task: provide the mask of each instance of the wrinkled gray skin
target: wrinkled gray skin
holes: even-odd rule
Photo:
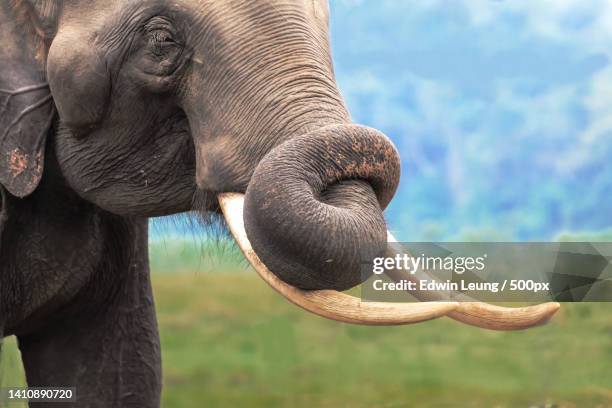
[[[228,191],[245,192],[245,227],[255,250],[272,271],[287,282],[306,289],[331,288],[343,290],[361,282],[359,259],[360,253],[385,249],[385,225],[382,213],[397,187],[400,165],[396,151],[382,133],[351,124],[334,79],[328,40],[328,8],[325,0],[9,0],[0,4],[0,336],[17,334],[30,386],[77,386],[78,407],[158,407],[161,386],[160,349],[149,275],[147,247],[147,217],[197,210],[203,212],[218,211],[215,194]]]

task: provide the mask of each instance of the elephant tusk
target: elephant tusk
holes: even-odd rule
[[[492,330],[520,330],[544,324],[559,310],[560,304],[556,302],[550,302],[532,306],[513,308],[497,306],[482,302],[476,301],[464,295],[455,299],[461,301],[458,307],[447,315],[453,319],[469,325]],[[397,239],[388,231],[389,255],[393,256],[399,251],[406,252],[397,246]],[[412,275],[394,271],[389,275],[393,280],[405,279],[415,281],[419,280],[419,274]],[[410,292],[420,300],[435,300],[431,293]],[[437,298],[444,298],[439,293]]]
[[[243,217],[244,195],[239,193],[221,193],[218,197],[220,205],[230,230],[244,255],[262,279],[276,291],[292,303],[312,313],[329,319],[347,323],[366,325],[398,325],[422,322],[444,316],[457,309],[460,305],[454,302],[396,303],[372,302],[362,302],[359,298],[333,290],[321,290],[307,291],[299,289],[282,281],[267,268],[259,258],[253,249],[249,241],[245,230]]]
[[[456,310],[447,315],[453,319],[466,324],[487,329],[507,331],[514,330],[521,330],[541,325],[546,324],[560,308],[560,304],[556,302],[549,302],[532,306],[513,308],[502,307],[480,302],[462,302]]]
[[[285,283],[268,270],[252,248],[244,228],[243,211],[244,195],[237,193],[221,193],[218,198],[231,232],[246,258],[265,282],[291,302],[314,314],[342,322],[367,325],[398,325],[422,322],[447,315],[453,319],[469,325],[492,330],[520,330],[544,324],[557,312],[560,306],[556,301],[532,306],[512,308],[498,306],[476,301],[464,296],[461,303],[451,302],[433,302],[431,293],[425,294],[416,292],[414,296],[427,303],[401,303],[363,302],[358,298],[332,290],[304,291]],[[403,279],[418,280],[418,275],[401,275]],[[389,242],[397,242],[393,235],[388,233]],[[396,280],[399,276],[390,276]]]

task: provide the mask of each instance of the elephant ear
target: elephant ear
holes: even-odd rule
[[[48,7],[50,3],[45,0],[41,1],[10,0],[2,2],[0,6],[0,68],[0,183],[12,194],[19,197],[25,197],[34,191],[42,178],[46,140],[55,116],[55,109],[52,97],[45,79],[45,58],[48,40],[49,25],[43,23],[39,11]]]

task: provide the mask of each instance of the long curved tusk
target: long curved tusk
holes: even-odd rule
[[[444,316],[458,308],[459,304],[455,302],[397,303],[371,302],[362,302],[359,298],[332,290],[304,291],[285,283],[268,270],[254,251],[248,239],[244,226],[243,213],[244,195],[237,193],[223,193],[218,196],[220,205],[232,234],[247,259],[262,279],[275,290],[291,302],[314,314],[330,319],[348,323],[367,325],[398,325],[422,322]]]
[[[461,301],[458,308],[447,315],[453,319],[469,325],[492,330],[520,330],[544,324],[559,310],[560,304],[556,302],[550,302],[532,306],[513,308],[497,306],[475,300],[463,295],[456,299]],[[421,280],[418,273],[413,275],[394,271],[389,275],[393,280],[405,279],[415,281]],[[444,299],[442,295],[436,296],[430,292],[422,293],[414,291],[412,294],[420,300],[429,300]],[[397,251],[406,251],[393,245],[398,240],[388,231],[389,253],[393,257]]]
[[[560,304],[556,302],[550,302],[532,306],[513,308],[502,307],[480,302],[462,302],[459,307],[448,315],[451,318],[466,324],[487,329],[508,331],[511,330],[521,330],[541,325],[546,324],[560,308]]]

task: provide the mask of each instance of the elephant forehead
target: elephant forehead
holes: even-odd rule
[[[250,5],[255,5],[255,8],[262,7],[261,11],[270,8],[278,12],[282,12],[285,7],[299,7],[313,16],[319,18],[326,18],[328,15],[328,0],[259,0],[257,1],[247,0],[183,0],[185,3],[189,3],[198,7],[202,10],[209,9],[234,9]]]
[[[248,40],[269,38],[281,40],[288,33],[299,33],[308,37],[327,38],[329,11],[328,0],[133,0],[72,0],[63,2],[55,0],[61,7],[55,7],[61,11],[58,29],[60,33],[67,30],[78,34],[79,39],[101,43],[110,46],[121,42],[129,33],[139,29],[146,20],[156,15],[166,14],[174,18],[175,22],[186,31],[194,42],[209,38],[216,40],[219,49]]]
[[[291,27],[310,27],[322,35],[326,35],[329,13],[327,0],[227,0],[223,1],[215,0],[181,0],[175,4],[180,4],[181,8],[189,10],[189,15],[197,19],[194,26],[202,28],[226,39],[262,37],[268,35],[280,36]],[[274,27],[284,30],[275,31]]]
[[[121,8],[128,9],[148,8],[153,7],[157,8],[180,9],[201,13],[218,12],[229,15],[246,13],[256,16],[261,16],[269,11],[281,14],[290,9],[295,10],[300,10],[317,19],[326,20],[329,14],[328,0],[259,0],[255,1],[249,0],[70,0],[66,1],[54,0],[39,1],[43,10],[56,13],[60,8],[65,11],[78,10],[80,15],[86,19],[96,15],[105,14]]]

